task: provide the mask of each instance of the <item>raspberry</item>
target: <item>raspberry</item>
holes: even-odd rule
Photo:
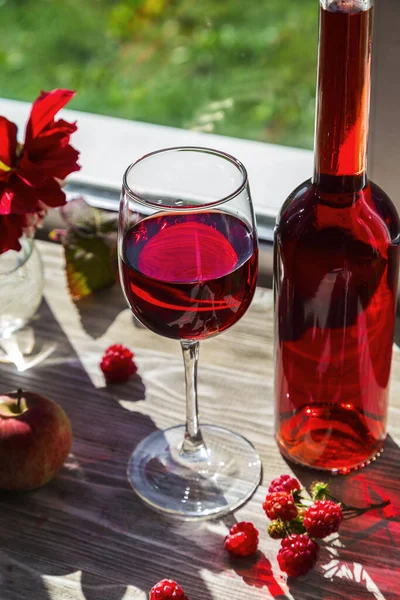
[[[305,574],[314,567],[318,557],[319,548],[318,544],[305,534],[295,534],[282,540],[281,544],[281,548],[278,553],[277,558],[280,569],[285,572],[290,576],[298,577]]]
[[[273,520],[280,519],[283,521],[289,521],[293,519],[297,516],[297,508],[294,502],[293,496],[289,493],[285,492],[275,492],[267,494],[267,495],[263,504],[263,508],[269,518]]]
[[[137,372],[137,367],[133,360],[133,353],[127,348],[119,344],[115,344],[107,348],[100,364],[100,367],[104,374],[105,378],[108,383],[117,383],[126,382],[129,378],[129,377]]]
[[[321,500],[315,502],[307,509],[303,523],[308,534],[313,537],[319,538],[323,538],[339,530],[340,525],[343,519],[343,515],[341,507],[333,501],[327,500]]]
[[[268,493],[279,492],[285,492],[289,493],[295,490],[299,490],[301,486],[297,479],[286,474],[279,477],[275,478],[271,483],[268,490]]]
[[[240,522],[233,525],[225,539],[224,546],[228,552],[235,556],[250,556],[256,552],[258,545],[258,531],[251,522]]]
[[[271,538],[276,539],[281,539],[285,537],[285,527],[283,522],[279,520],[272,520],[268,527],[268,533]]]
[[[157,583],[150,591],[149,600],[188,600],[183,590],[175,581],[168,579],[164,579]]]

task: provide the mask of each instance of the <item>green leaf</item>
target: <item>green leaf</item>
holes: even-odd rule
[[[300,534],[304,533],[306,531],[304,526],[303,523],[303,517],[301,517],[297,516],[296,518],[290,521],[289,526],[291,533]]]
[[[312,498],[314,501],[319,500],[325,500],[327,495],[329,496],[330,494],[328,483],[322,482],[314,482],[311,486],[310,491]]]
[[[64,247],[66,260],[66,272],[69,289],[73,299],[78,299],[111,285],[117,280],[117,261],[116,256],[118,221],[117,215],[91,207],[81,198],[77,198],[66,204],[61,211],[68,228],[61,234],[61,240]]]

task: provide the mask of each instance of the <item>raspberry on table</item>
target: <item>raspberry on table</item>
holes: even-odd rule
[[[299,481],[290,475],[284,474],[274,479],[269,486],[268,493],[279,492],[285,492],[289,493],[295,490],[300,490],[301,487]]]
[[[297,516],[297,508],[291,493],[283,492],[268,493],[263,504],[263,508],[269,518],[273,520],[280,519],[283,521],[290,521]]]
[[[131,376],[137,372],[137,367],[133,359],[133,354],[129,349],[122,345],[118,344],[114,344],[107,348],[100,364],[100,367],[104,374],[105,378],[108,383],[119,383],[126,382]]]
[[[274,539],[281,539],[285,537],[286,532],[284,523],[280,520],[273,520],[269,525],[267,530],[270,537]]]
[[[305,574],[315,566],[318,557],[319,549],[319,545],[306,534],[295,534],[282,540],[281,544],[281,548],[278,553],[277,558],[280,569],[285,572],[290,576],[298,577]]]
[[[323,538],[338,531],[343,518],[341,506],[330,500],[321,500],[313,503],[307,510],[305,514],[303,523],[306,530],[309,535],[316,538]]]
[[[252,523],[248,522],[240,522],[233,525],[225,539],[224,546],[227,551],[233,555],[238,557],[241,556],[243,557],[252,555],[257,551],[258,545],[258,539],[259,533]]]
[[[155,584],[150,591],[149,600],[188,600],[188,599],[183,590],[174,580],[168,579],[164,579]]]

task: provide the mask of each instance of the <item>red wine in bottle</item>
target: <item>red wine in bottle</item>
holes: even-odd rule
[[[371,0],[321,0],[314,177],[294,190],[281,209],[276,223],[274,273],[276,336],[276,436],[279,447],[284,456],[298,463],[334,473],[344,473],[367,464],[381,451],[386,435],[387,407],[396,305],[399,254],[400,226],[396,209],[386,194],[366,177],[366,157],[370,88],[370,61],[373,6]]]

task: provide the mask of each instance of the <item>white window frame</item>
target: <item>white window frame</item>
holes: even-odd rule
[[[372,86],[368,165],[368,176],[385,190],[400,212],[400,195],[399,191],[400,171],[399,163],[400,157],[400,50],[400,0],[375,0],[375,17],[373,47],[372,74]]]
[[[68,177],[68,182],[119,192],[121,188],[123,172],[128,165],[144,154],[160,148],[187,145],[212,147],[232,154],[244,163],[248,171],[252,196],[257,216],[274,218],[282,203],[293,188],[312,175],[313,155],[312,151],[193,131],[133,121],[69,110],[64,110],[59,113],[64,119],[78,122],[78,131],[73,135],[72,144],[81,151],[80,161],[82,170]],[[25,124],[29,114],[30,103],[0,98],[0,113],[19,126],[19,139],[23,138]]]

